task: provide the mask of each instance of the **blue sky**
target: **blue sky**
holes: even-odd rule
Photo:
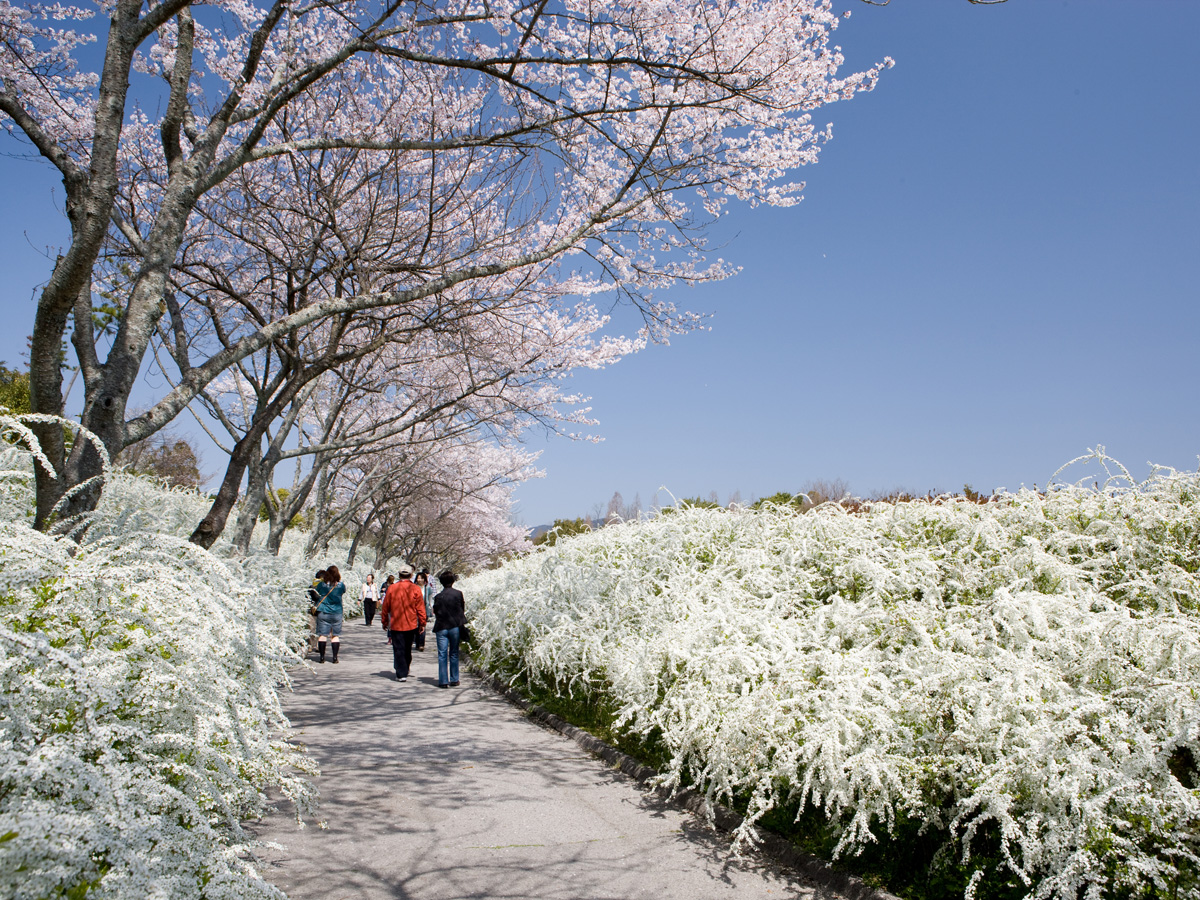
[[[987,8],[949,0],[894,0],[884,9],[842,0],[853,16],[837,31],[850,68],[891,55],[896,61],[874,92],[817,112],[816,121],[834,123],[834,138],[806,174],[805,201],[789,210],[734,210],[721,225],[722,255],[744,268],[735,279],[670,295],[675,304],[712,314],[710,332],[687,335],[602,372],[575,377],[576,387],[591,396],[603,444],[548,442],[542,460],[547,478],[519,487],[520,517],[529,525],[587,513],[617,492],[647,503],[661,484],[679,497],[740,492],[744,500],[798,488],[810,479],[843,479],[860,495],[900,487],[915,491],[1043,485],[1060,465],[1100,443],[1142,478],[1149,462],[1195,470],[1200,449],[1200,173],[1200,86],[1194,71],[1200,4],[1174,0],[1061,2],[1018,0]]]
[[[661,485],[680,497],[739,491],[744,499],[798,488],[810,479],[845,479],[855,492],[1041,486],[1060,464],[1099,443],[1141,475],[1148,461],[1195,470],[1200,452],[1200,395],[1196,392],[1200,327],[1200,86],[1195,71],[1200,5],[1189,0],[1016,0],[986,8],[955,0],[893,0],[887,8],[840,0],[853,14],[837,32],[850,70],[891,55],[896,61],[873,93],[816,112],[817,123],[833,122],[834,139],[806,172],[805,202],[786,210],[733,208],[713,236],[721,255],[744,268],[738,277],[718,284],[669,292],[676,305],[712,314],[711,331],[686,335],[601,372],[577,375],[571,388],[591,395],[600,445],[532,438],[548,477],[518,488],[519,516],[528,526],[588,513],[616,492],[648,502]],[[39,250],[62,242],[61,191],[49,170],[35,163],[0,156],[4,329],[0,336],[0,357],[16,363],[32,326],[32,290],[50,270]],[[637,320],[618,309],[615,324],[632,331]],[[221,464],[210,450],[206,468]]]

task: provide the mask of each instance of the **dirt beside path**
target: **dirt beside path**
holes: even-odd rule
[[[298,829],[286,808],[254,829],[262,839],[282,843],[285,851],[264,851],[266,877],[297,900],[515,898],[696,900],[700,898],[809,898],[820,892],[764,861],[729,859],[728,840],[691,815],[670,806],[626,776],[582,751],[573,741],[537,725],[463,669],[461,687],[445,690],[436,688],[437,658],[432,636],[426,653],[416,653],[408,682],[396,683],[382,630],[358,622],[346,624],[340,661],[297,674],[295,694],[285,696],[286,711],[320,766],[321,815],[328,827]]]

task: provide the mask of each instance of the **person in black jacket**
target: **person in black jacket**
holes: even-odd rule
[[[318,649],[317,636],[316,632],[317,618],[314,610],[322,599],[317,589],[324,581],[326,570],[318,570],[311,585],[306,594],[309,604],[308,620],[309,624],[309,651],[315,653]]]
[[[459,685],[459,661],[460,627],[466,624],[464,595],[453,586],[458,577],[448,569],[437,576],[444,589],[433,598],[433,609],[435,620],[433,629],[437,643],[438,659],[438,688],[447,688]]]

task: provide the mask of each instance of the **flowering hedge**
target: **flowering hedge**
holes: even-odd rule
[[[616,728],[650,741],[667,760],[663,783],[695,782],[711,800],[741,801],[749,812],[740,837],[753,839],[755,821],[783,810],[820,811],[837,834],[835,854],[855,854],[904,823],[918,822],[945,841],[941,858],[966,869],[968,898],[982,885],[1006,895],[1073,900],[1144,891],[1196,900],[1200,794],[1200,475],[1160,471],[1144,484],[1065,485],[1045,495],[1022,489],[981,505],[962,499],[866,505],[854,513],[830,503],[810,512],[682,509],[567,540],[465,583],[484,667],[613,708]]]
[[[253,843],[240,823],[267,810],[266,789],[276,787],[305,814],[313,807],[312,763],[291,743],[277,695],[304,639],[302,589],[309,576],[288,559],[254,557],[236,562],[199,549],[184,539],[206,504],[195,492],[165,490],[144,479],[114,474],[82,546],[33,531],[29,455],[10,448],[0,452],[0,698],[0,896],[8,898],[283,897],[256,872],[251,857]]]

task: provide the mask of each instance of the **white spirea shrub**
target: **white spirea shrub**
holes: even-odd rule
[[[768,811],[795,801],[821,809],[840,830],[839,853],[855,853],[903,818],[939,829],[967,868],[982,866],[972,841],[986,834],[1030,897],[1075,900],[1147,888],[1195,900],[1200,799],[1194,765],[1200,754],[1200,475],[1161,471],[1142,485],[1064,486],[1045,495],[1022,489],[981,505],[961,498],[869,505],[854,513],[829,503],[803,515],[782,507],[739,511],[684,509],[567,540],[464,582],[483,666],[607,702],[618,710],[618,727],[656,740],[671,758],[662,780],[676,786],[687,773],[714,800],[742,799],[750,811],[740,837],[753,839],[753,823]],[[977,868],[967,895],[985,873]]]
[[[288,738],[288,726],[278,699],[304,638],[303,590],[311,574],[293,560],[259,556],[234,561],[203,550],[185,540],[208,504],[199,493],[164,489],[147,480],[115,473],[81,546],[33,531],[29,455],[10,449],[0,451],[0,761],[0,896],[17,900],[63,896],[97,898],[243,898],[284,896],[260,877],[252,863],[253,843],[240,824],[268,809],[266,790],[274,788],[296,803],[298,815],[311,811],[315,794],[306,776],[316,768]]]

